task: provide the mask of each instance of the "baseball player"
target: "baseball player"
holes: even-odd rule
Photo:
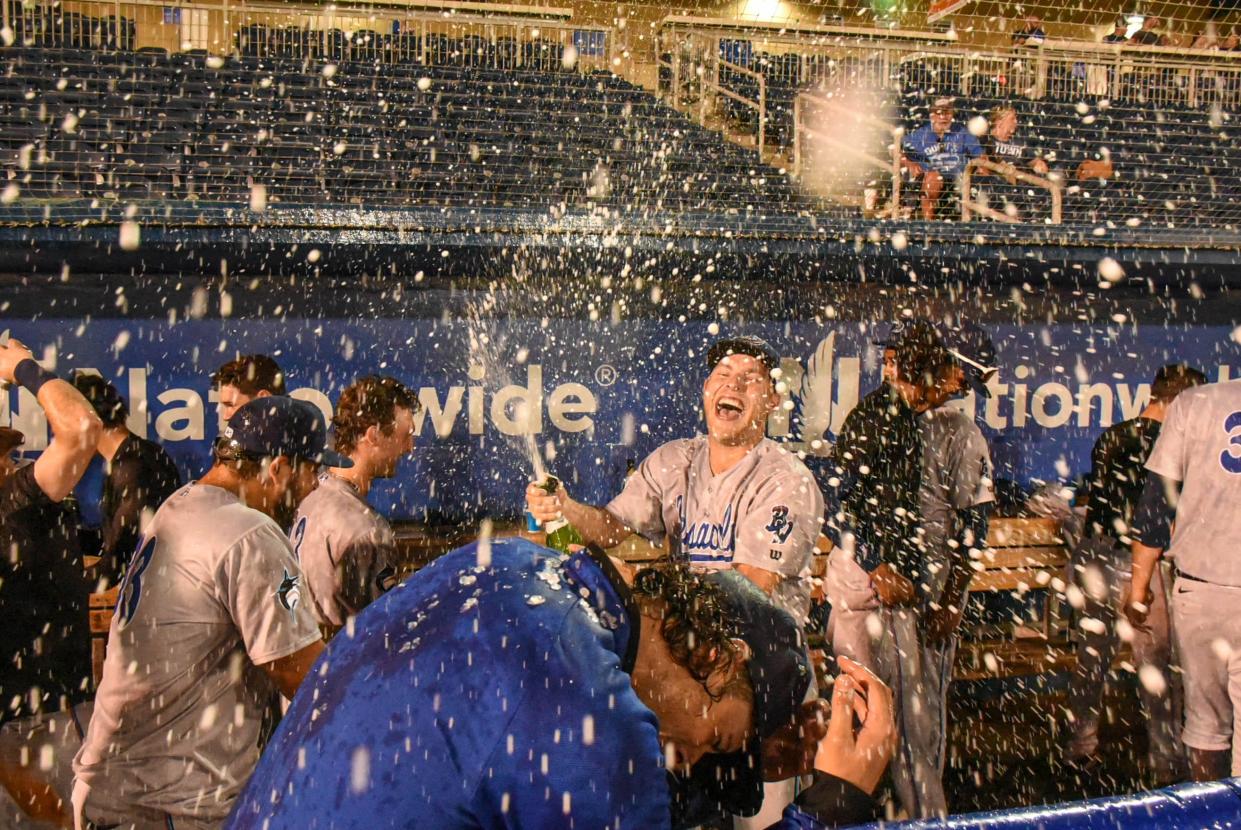
[[[1147,478],[1145,466],[1170,404],[1184,390],[1207,382],[1202,372],[1180,364],[1161,367],[1151,385],[1151,399],[1139,416],[1111,426],[1096,440],[1091,457],[1092,465],[1085,491],[1086,512],[1082,539],[1074,551],[1074,570],[1085,600],[1078,634],[1077,661],[1070,685],[1070,711],[1073,715],[1072,732],[1065,754],[1068,761],[1084,761],[1094,755],[1099,745],[1099,722],[1104,681],[1115,655],[1119,639],[1115,630],[1116,610],[1129,575],[1128,547],[1136,509]],[[1145,672],[1158,671],[1162,682],[1139,684],[1147,724],[1150,765],[1157,778],[1168,783],[1184,775],[1184,751],[1180,741],[1179,683],[1169,670],[1172,657],[1167,588],[1171,583],[1161,566],[1152,573],[1153,596],[1146,628],[1134,631],[1132,642],[1135,663]]]
[[[344,830],[399,826],[445,830],[472,828],[632,828],[670,830],[675,821],[668,772],[691,767],[706,755],[740,754],[751,730],[764,740],[764,767],[780,737],[767,730],[793,718],[809,679],[803,648],[765,648],[775,639],[799,642],[798,625],[751,586],[734,594],[715,582],[734,573],[705,574],[668,562],[638,574],[631,588],[597,547],[562,556],[518,538],[490,541],[484,566],[477,542],[449,553],[380,599],[355,619],[354,635],[333,638],[307,692],[296,697],[226,825],[231,830],[291,830],[319,826]],[[827,737],[817,743],[815,780],[781,828],[819,828],[874,818],[871,798],[891,750],[890,695],[872,675],[844,660]],[[800,739],[792,755],[807,757]],[[730,784],[711,779],[699,786]]]
[[[286,391],[284,374],[275,360],[266,355],[255,354],[241,356],[223,365],[212,374],[211,379],[218,396],[218,410],[221,427],[228,422],[239,407],[256,398],[272,395],[284,395]]]
[[[1238,733],[1241,720],[1241,619],[1233,610],[1241,600],[1241,528],[1235,520],[1237,504],[1241,503],[1241,381],[1229,381],[1186,389],[1170,405],[1146,467],[1148,473],[1132,534],[1132,582],[1122,606],[1132,625],[1146,628],[1156,565],[1165,549],[1174,559],[1176,570],[1171,607],[1172,627],[1182,671],[1185,715],[1182,739],[1187,748],[1193,779],[1210,780],[1241,773]]]
[[[941,327],[938,332],[922,320],[897,330],[886,382],[844,426],[837,451],[848,490],[842,499],[847,531],[855,550],[835,548],[829,561],[827,588],[833,609],[829,630],[834,652],[852,657],[873,668],[894,690],[900,743],[891,776],[904,810],[913,817],[943,816],[948,811],[942,783],[946,744],[946,698],[960,619],[970,572],[965,554],[986,535],[986,505],[993,501],[988,447],[977,425],[947,401],[970,386],[982,389],[991,357],[990,343],[974,329]],[[918,468],[911,472],[899,454],[912,455]]]
[[[301,503],[290,538],[306,581],[311,609],[321,625],[334,631],[396,583],[396,540],[389,523],[365,501],[374,479],[395,476],[398,461],[413,450],[414,414],[421,408],[415,394],[392,377],[366,376],[343,391],[333,417],[334,450],[353,461],[350,467],[330,469],[320,475],[318,487]]]
[[[810,611],[810,564],[823,519],[823,497],[809,469],[793,455],[765,437],[767,418],[780,402],[771,372],[779,367],[779,355],[762,339],[750,336],[720,340],[707,351],[709,374],[703,386],[703,403],[708,435],[668,442],[651,453],[627,479],[623,491],[604,508],[575,502],[561,487],[550,494],[534,483],[527,490],[528,510],[542,522],[563,514],[588,543],[612,547],[634,532],[656,543],[669,539],[672,558],[703,570],[736,569],[770,596],[773,602],[804,627]],[[794,795],[795,785],[790,781],[769,784],[762,811],[752,819],[738,819],[740,827],[763,827],[775,820]]]
[[[719,341],[708,350],[707,362],[710,373],[703,385],[703,405],[707,426],[707,435],[668,442],[651,453],[627,479],[623,491],[605,507],[586,505],[571,499],[562,486],[550,494],[534,483],[527,490],[528,510],[542,522],[563,515],[588,542],[611,548],[634,532],[658,544],[668,538],[674,558],[706,570],[735,568],[770,595],[775,603],[804,625],[809,611],[811,556],[822,525],[823,500],[810,472],[796,457],[765,437],[766,419],[780,403],[771,372],[779,367],[779,355],[762,339],[747,336]]]
[[[93,457],[102,426],[91,405],[71,384],[39,366],[28,349],[14,338],[0,344],[0,382],[20,385],[35,397],[51,429],[51,441],[34,462],[20,466],[12,454],[25,440],[20,431],[0,426],[0,601],[0,746],[0,827],[27,827],[25,814],[58,824],[66,820],[71,775],[68,760],[82,739],[80,726],[90,709],[90,640],[88,600],[91,585],[82,567],[80,525],[76,510],[67,499]]]
[[[301,574],[280,520],[291,519],[298,503],[316,486],[318,465],[347,466],[350,461],[325,448],[326,428],[321,414],[312,404],[272,395],[244,405],[236,412],[214,447],[215,464],[202,479],[180,489],[161,506],[148,526],[121,585],[110,632],[103,676],[85,741],[75,760],[74,810],[80,828],[83,820],[137,830],[218,827],[256,764],[276,691],[291,698],[323,646],[312,612],[301,601]]]

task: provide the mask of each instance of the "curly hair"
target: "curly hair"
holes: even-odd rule
[[[633,580],[632,591],[636,597],[663,602],[663,613],[661,631],[675,661],[689,671],[694,678],[705,685],[707,678],[717,672],[727,673],[744,657],[733,640],[738,634],[737,621],[728,607],[722,590],[682,564],[665,562],[640,571]]]
[[[394,378],[386,376],[367,376],[357,380],[342,393],[333,417],[334,447],[337,452],[347,454],[354,450],[360,437],[372,426],[377,426],[386,436],[393,431],[397,407],[417,414],[421,407],[414,392]]]
[[[89,402],[105,427],[110,428],[125,425],[129,412],[128,406],[115,386],[97,374],[79,371],[73,374],[73,385]]]

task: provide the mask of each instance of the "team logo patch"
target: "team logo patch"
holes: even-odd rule
[[[283,572],[283,579],[276,593],[277,599],[286,610],[293,611],[300,602],[300,575],[290,575],[287,570]]]
[[[783,505],[779,505],[772,508],[771,519],[765,530],[772,533],[771,544],[784,544],[788,539],[793,529],[793,522],[788,518],[789,508]]]

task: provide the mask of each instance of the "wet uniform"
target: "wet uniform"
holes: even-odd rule
[[[1241,380],[1194,387],[1179,394],[1169,408],[1146,468],[1168,481],[1181,483],[1168,552],[1175,562],[1177,574],[1172,593],[1172,626],[1182,668],[1185,691],[1185,722],[1182,738],[1186,745],[1199,750],[1224,751],[1232,748],[1232,775],[1241,775],[1241,687],[1235,679],[1241,675],[1241,616],[1224,612],[1241,602],[1241,525],[1235,521],[1236,507],[1241,501]],[[1149,546],[1152,542],[1150,529],[1137,527],[1135,535]]]
[[[741,563],[782,576],[772,600],[804,627],[809,611],[811,557],[822,526],[823,498],[811,473],[796,457],[767,438],[763,440],[730,469],[716,476],[711,470],[706,436],[668,442],[650,454],[628,478],[622,492],[605,508],[633,531],[658,544],[665,536],[670,540],[672,556],[703,570],[719,570]]]
[[[900,800],[913,817],[928,817],[947,812],[942,780],[946,748],[946,702],[957,638],[939,646],[924,645],[919,631],[929,604],[940,603],[951,569],[966,567],[965,552],[950,545],[962,535],[961,513],[994,502],[990,452],[978,425],[954,406],[942,406],[917,417],[921,470],[917,497],[922,535],[921,555],[914,580],[921,605],[908,608],[882,608],[866,571],[854,558],[835,548],[829,561],[827,588],[833,607],[830,631],[834,653],[850,656],[875,671],[893,689],[900,742],[890,770]]]
[[[300,600],[301,578],[290,544],[275,522],[222,488],[192,483],[171,496],[154,516],[120,587],[117,608],[111,626],[103,676],[84,746],[75,760],[74,807],[95,823],[145,827],[215,827],[224,819],[256,763],[277,691],[261,666],[303,650],[321,638],[312,613]]]
[[[370,506],[350,482],[329,472],[320,474],[318,487],[301,502],[291,535],[291,541],[305,578],[310,608],[320,623],[340,627],[395,584],[395,537],[389,523]]]

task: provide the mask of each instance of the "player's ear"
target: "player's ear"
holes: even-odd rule
[[[377,444],[381,436],[380,428],[376,425],[371,425],[365,430],[364,437],[366,441],[373,445]]]

